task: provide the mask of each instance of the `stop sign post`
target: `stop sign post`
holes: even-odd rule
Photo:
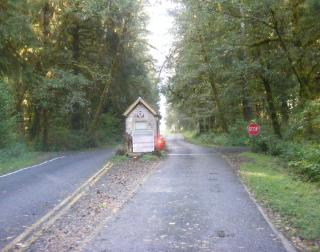
[[[247,129],[249,136],[255,136],[259,135],[260,131],[260,126],[256,123],[250,123],[247,127]]]

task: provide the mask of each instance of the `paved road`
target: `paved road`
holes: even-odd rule
[[[3,246],[10,241],[24,230],[26,226],[33,224],[35,222],[66,197],[104,165],[108,159],[112,156],[113,151],[108,148],[103,150],[93,151],[67,155],[60,159],[4,177],[0,177],[0,251]]]
[[[230,166],[212,149],[201,148],[187,143],[180,139],[171,139],[168,144],[170,148],[170,155],[167,160],[163,162],[159,170],[150,177],[126,206],[113,218],[87,247],[85,251],[96,251],[135,252],[152,251],[156,252],[167,251],[212,251],[279,252],[286,251],[249,197],[242,185]]]

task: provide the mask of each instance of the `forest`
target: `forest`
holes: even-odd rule
[[[172,75],[164,88],[169,104],[167,126],[174,131],[194,131],[194,137],[203,142],[221,145],[251,145],[255,150],[284,158],[287,162],[289,168],[308,180],[320,181],[320,2],[316,0],[263,0],[202,1],[182,0],[177,2],[180,6],[176,12],[172,13],[175,17],[175,26],[174,31],[176,38],[175,44],[166,63],[167,67],[172,69]],[[255,122],[262,126],[260,136],[253,138],[248,137],[246,128],[249,122]]]
[[[157,78],[153,61],[148,53],[147,32],[146,27],[147,17],[143,9],[143,3],[138,0],[86,0],[0,0],[0,145],[0,157],[15,156],[25,149],[44,151],[51,151],[77,149],[85,147],[95,147],[121,137],[123,128],[122,112],[140,95],[157,107],[158,97]]]
[[[175,42],[164,66],[172,74],[162,89],[168,101],[167,127],[172,131],[190,131],[203,142],[225,145],[247,145],[258,151],[285,158],[290,168],[308,180],[320,181],[320,24],[319,20],[320,4],[319,0],[272,0],[258,1],[252,0],[208,1],[176,0],[177,8],[170,13],[175,17],[174,30]],[[158,85],[159,77],[152,57],[149,53],[146,27],[148,18],[144,10],[145,0],[0,0],[0,159],[17,155],[25,150],[54,151],[96,147],[121,137],[123,129],[123,112],[139,95],[158,108],[159,94]],[[261,134],[255,138],[248,137],[246,128],[250,121],[261,124]]]

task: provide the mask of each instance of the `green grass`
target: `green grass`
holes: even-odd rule
[[[1,157],[0,162],[0,175],[3,175],[8,173],[13,172],[22,168],[34,165],[42,162],[53,157],[56,154],[52,153],[34,152],[24,152],[14,157]]]
[[[320,190],[319,185],[301,181],[295,175],[288,173],[280,161],[272,157],[264,155],[252,153],[243,153],[242,156],[254,160],[254,162],[248,162],[241,164],[240,174],[244,181],[255,195],[258,201],[263,202],[263,204],[281,215],[281,216],[286,223],[282,225],[289,225],[294,228],[291,235],[299,236],[309,240],[320,239]]]
[[[146,161],[155,161],[159,160],[159,157],[155,155],[151,154],[144,154],[143,156],[142,154],[141,160]]]
[[[195,132],[190,131],[186,131],[182,133],[185,139],[186,140],[191,143],[197,145],[199,145],[207,147],[215,147],[216,145],[212,140],[212,139],[207,138],[202,135],[200,137],[195,134]]]
[[[194,144],[203,146],[207,147],[228,146],[246,146],[248,145],[250,140],[248,136],[246,135],[239,136],[238,133],[233,130],[228,134],[222,133],[209,132],[198,135],[194,132],[190,131],[183,132],[183,134],[186,140]]]
[[[111,161],[116,164],[117,163],[125,162],[126,161],[130,160],[130,159],[128,156],[124,155],[114,155],[116,156],[112,157]]]

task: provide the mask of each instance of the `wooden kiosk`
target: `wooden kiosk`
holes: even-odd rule
[[[128,147],[128,152],[137,153],[146,153],[155,151],[155,142],[159,134],[159,114],[146,102],[140,97],[122,114],[126,117],[126,139]]]

